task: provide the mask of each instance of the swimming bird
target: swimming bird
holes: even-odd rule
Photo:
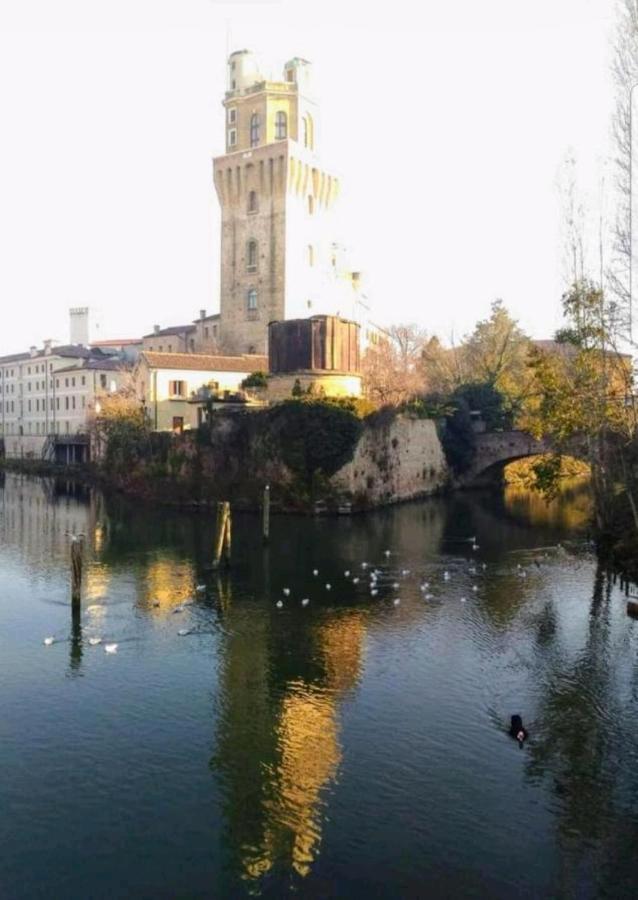
[[[105,652],[112,654],[112,653],[116,653],[118,649],[118,644],[116,643],[112,643],[110,644],[106,644],[104,650],[105,648]]]
[[[430,587],[430,583],[428,582],[424,582],[421,586],[421,590],[424,591],[425,591]]]
[[[434,599],[434,595],[430,593],[426,593],[428,594],[425,594],[424,599],[429,600]]]
[[[178,614],[184,612],[184,608],[183,605],[180,605],[175,607],[172,611],[173,614]]]
[[[205,592],[206,588],[206,586],[205,584],[201,584],[196,586],[196,591],[202,593],[200,592]]]
[[[354,577],[352,580],[355,585],[359,583],[359,579],[358,577]]]
[[[102,604],[94,604],[87,607],[86,612],[91,614],[100,611],[104,609],[104,605]]]
[[[285,587],[284,589],[283,587],[283,592],[284,596],[289,597],[291,592],[289,588]]]
[[[443,577],[445,581],[449,581],[450,579],[450,574],[447,570],[443,572]]]
[[[301,605],[304,607],[308,605],[310,601],[309,598],[304,598],[303,600],[302,598]]]
[[[282,608],[283,606],[283,601],[280,600],[276,602],[276,607],[278,608]]]
[[[332,590],[331,589],[331,585],[330,583],[326,583],[325,588],[328,591]]]
[[[371,596],[377,596],[378,594],[378,590],[376,589],[372,589],[370,592]]]
[[[391,551],[388,549],[387,548],[384,552],[384,555],[387,557],[385,558],[389,558],[391,554]]]
[[[522,748],[524,743],[528,736],[528,732],[523,725],[521,715],[515,714],[511,716],[511,722],[509,732],[510,736],[514,738],[518,741],[520,747]]]
[[[474,543],[471,548],[473,551],[477,551],[479,549],[479,545],[475,543]]]
[[[460,600],[463,603],[467,602],[467,598],[465,597],[461,597]]]
[[[478,586],[476,585],[474,585],[472,589],[474,592],[478,592]]]
[[[100,638],[102,637],[92,637],[90,638],[89,639],[89,643],[91,646],[95,646],[100,644],[102,639]]]
[[[362,562],[361,564],[361,568],[364,569],[368,568],[368,565],[370,565],[366,562]]]
[[[313,576],[317,577],[319,573],[318,569],[314,569],[313,572]]]
[[[393,605],[396,606],[400,605],[400,601],[401,602],[399,598],[395,598],[393,601]]]
[[[397,582],[394,582],[392,586],[393,589],[398,590],[400,586],[401,585]]]
[[[401,571],[402,576],[406,576],[410,574],[410,570],[409,569],[405,569]]]
[[[344,577],[348,578],[350,575],[350,570],[346,570],[344,573]]]
[[[46,637],[43,642],[44,646],[49,646],[53,644],[55,641],[54,637],[50,636],[51,637]]]
[[[185,636],[191,633],[190,629],[186,628],[182,628],[184,629],[179,629],[177,633],[180,636]]]
[[[485,570],[486,570],[487,566],[486,562],[482,563],[482,569]]]

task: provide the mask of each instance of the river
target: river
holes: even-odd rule
[[[70,485],[6,474],[0,485],[0,895],[4,898],[222,898],[299,896],[312,898],[633,897],[638,869],[638,624],[626,616],[624,595],[599,570],[586,538],[587,492],[574,487],[547,508],[539,498],[510,488],[503,497],[471,493],[411,503],[357,518],[273,518],[271,546],[262,547],[257,516],[234,515],[232,570],[217,576],[208,571],[213,541],[212,515],[142,508]],[[68,531],[87,534],[84,593],[80,612],[71,612]],[[510,713],[521,713],[531,735],[522,750],[506,733]],[[373,596],[368,573],[381,569]]]

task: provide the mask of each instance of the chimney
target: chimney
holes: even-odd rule
[[[30,357],[36,357],[38,352],[36,346],[32,346],[29,348],[30,352]]]
[[[206,310],[204,309],[200,309],[200,319],[203,320],[206,318]]]
[[[78,307],[69,309],[70,321],[70,344],[77,345],[88,346],[89,342],[89,307]]]
[[[160,330],[160,326],[156,324],[156,325],[153,326],[153,330],[154,334],[159,334]]]

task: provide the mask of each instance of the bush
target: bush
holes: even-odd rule
[[[453,412],[446,416],[440,427],[440,438],[448,464],[456,474],[461,474],[470,468],[474,459],[476,451],[476,441],[468,404],[464,399],[459,399]]]
[[[268,384],[268,377],[266,373],[262,371],[256,371],[247,376],[241,383],[241,387],[245,389],[256,388],[265,388]]]

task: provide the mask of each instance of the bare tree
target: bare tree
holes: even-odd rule
[[[421,363],[423,350],[427,337],[426,332],[415,324],[401,324],[392,326],[386,332],[387,337],[367,349],[363,357],[362,370],[366,395],[375,405],[398,405],[421,391],[424,385],[424,381]]]

